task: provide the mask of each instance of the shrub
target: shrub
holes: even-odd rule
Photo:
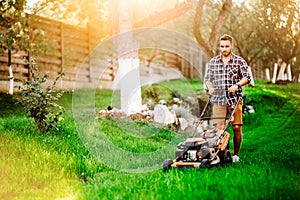
[[[31,76],[29,80],[23,82],[21,86],[18,86],[21,91],[21,95],[18,100],[25,110],[29,117],[33,118],[38,128],[42,132],[46,132],[54,128],[58,131],[58,122],[63,119],[62,116],[64,108],[55,102],[63,95],[63,91],[56,90],[56,85],[58,80],[64,76],[64,72],[62,72],[56,76],[55,80],[48,86],[46,85],[48,74],[42,75],[39,73],[38,68],[34,60],[30,62],[26,61],[28,64],[30,70]]]
[[[149,101],[149,99],[153,100],[154,103],[158,103],[162,95],[162,92],[160,87],[158,86],[152,86],[147,88],[143,91],[142,96],[143,99],[148,99]]]

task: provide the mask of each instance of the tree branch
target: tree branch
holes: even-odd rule
[[[199,0],[198,5],[197,3],[196,13],[194,18],[194,22],[193,31],[195,37],[200,46],[202,46],[207,53],[208,53],[212,58],[213,54],[211,46],[209,46],[203,38],[201,34],[200,29],[202,18],[203,8],[205,1],[206,0]]]
[[[216,47],[218,40],[218,32],[219,34],[228,17],[230,13],[232,6],[232,0],[226,0],[223,5],[218,17],[212,28],[209,40],[209,42],[208,42],[211,47]],[[214,53],[215,55],[215,50]]]

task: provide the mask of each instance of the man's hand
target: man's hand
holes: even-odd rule
[[[230,92],[235,93],[237,90],[239,86],[236,84],[232,85],[228,90]]]
[[[214,93],[215,89],[213,88],[209,88],[208,91],[210,96],[212,96]]]
[[[205,84],[208,90],[210,96],[212,96],[215,90],[213,87],[213,85],[211,81],[206,81]]]

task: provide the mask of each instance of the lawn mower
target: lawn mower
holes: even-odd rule
[[[195,128],[190,137],[185,140],[177,145],[177,149],[175,153],[175,159],[166,159],[163,164],[163,169],[167,170],[171,168],[192,168],[209,167],[218,165],[223,164],[228,164],[232,163],[232,158],[229,150],[228,143],[230,138],[230,134],[226,131],[230,123],[233,118],[234,113],[238,104],[241,99],[238,98],[235,104],[233,105],[231,114],[229,116],[215,117],[210,117],[204,116],[208,108],[212,106],[211,94],[199,118],[195,124]],[[221,119],[226,120],[225,127],[220,130],[214,126],[210,126],[210,129],[200,132],[196,138],[196,133],[198,129],[199,124],[203,124],[203,121],[208,121],[209,125],[210,121],[215,119]],[[224,92],[227,90],[214,90],[220,92]]]

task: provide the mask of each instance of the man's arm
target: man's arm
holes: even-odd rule
[[[213,95],[214,91],[213,85],[211,81],[207,80],[205,83],[206,86],[208,90],[210,95]]]
[[[236,92],[236,91],[238,88],[248,84],[249,82],[249,80],[245,77],[243,78],[238,82],[230,87],[228,90],[230,92]]]
[[[235,84],[231,86],[228,90],[230,92],[235,92],[238,88],[248,84],[250,83],[251,79],[248,69],[248,66],[245,60],[243,59],[242,58],[240,68],[242,76],[242,79]]]
[[[239,85],[241,87],[248,84],[249,82],[248,78],[245,77],[241,79],[236,85]]]

